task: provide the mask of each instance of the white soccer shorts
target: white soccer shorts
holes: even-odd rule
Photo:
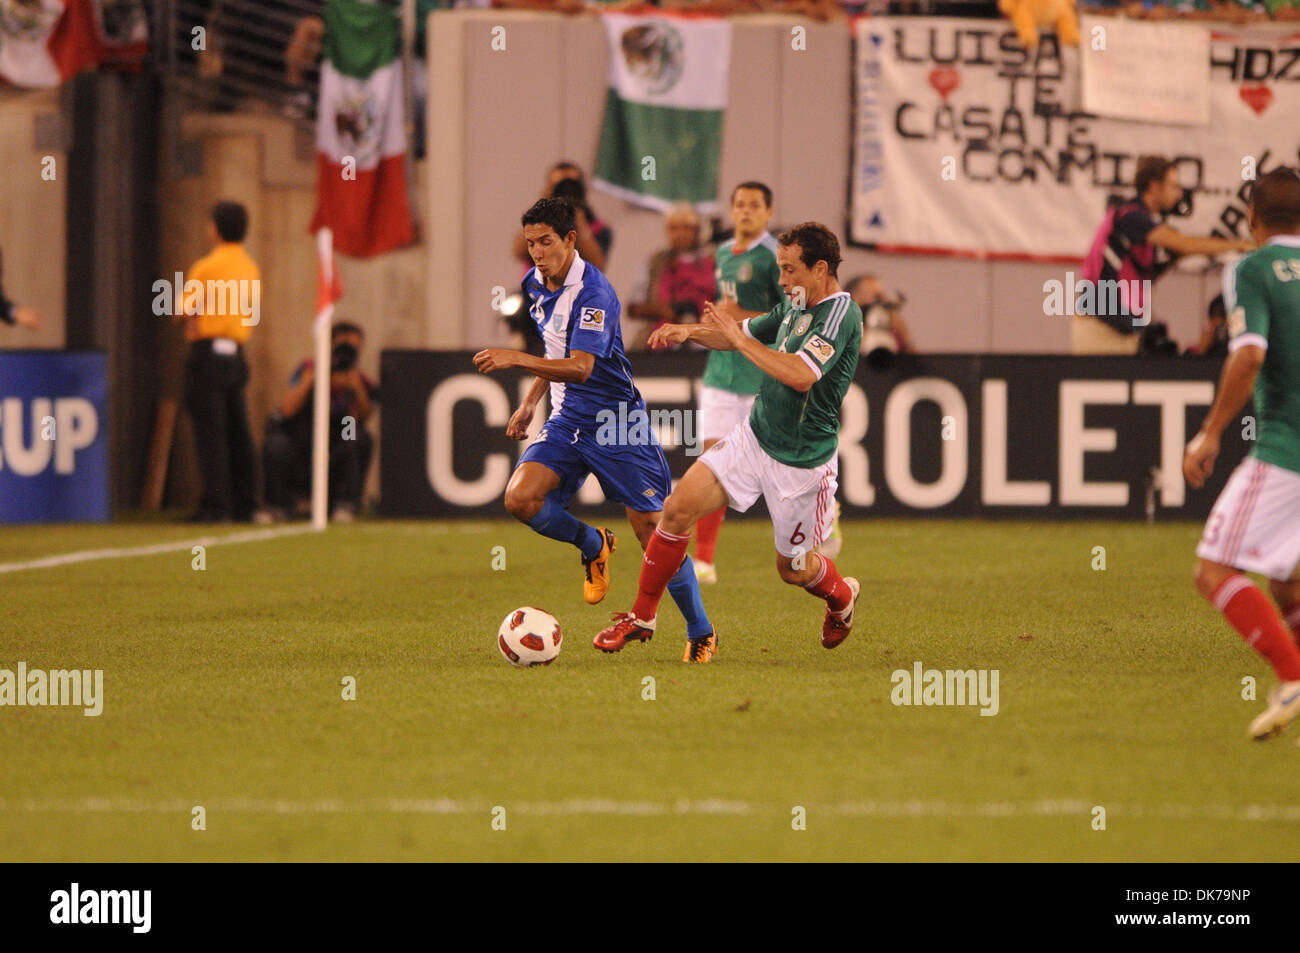
[[[830,537],[834,520],[834,499],[837,488],[838,455],[833,455],[825,464],[809,469],[788,466],[772,458],[760,447],[747,419],[701,456],[700,460],[711,470],[727,494],[730,507],[740,512],[748,510],[761,495],[764,499],[773,523],[775,547],[780,554],[791,559],[808,553]]]
[[[1198,557],[1276,580],[1292,580],[1300,558],[1300,474],[1247,456],[1233,471],[1212,509],[1196,552]]]
[[[718,440],[725,436],[748,417],[757,395],[741,395],[717,388],[703,386],[700,393],[699,410],[700,415],[699,432],[701,441]]]

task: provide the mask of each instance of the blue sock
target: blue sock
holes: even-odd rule
[[[579,548],[584,558],[590,559],[599,554],[603,544],[602,536],[595,528],[579,520],[557,504],[553,499],[547,496],[538,514],[527,524],[536,532],[542,535],[559,541],[573,544]]]
[[[701,600],[699,588],[692,561],[688,555],[678,571],[668,583],[668,592],[686,620],[688,638],[700,638],[708,636],[712,629]]]

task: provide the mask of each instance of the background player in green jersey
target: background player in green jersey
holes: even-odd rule
[[[730,213],[735,230],[734,238],[720,246],[715,255],[716,296],[719,309],[738,321],[758,316],[771,310],[783,297],[776,255],[777,243],[766,229],[773,213],[772,189],[758,181],[745,181],[733,188]],[[738,350],[715,350],[710,354],[702,382],[699,405],[699,431],[705,452],[747,418],[765,375]],[[715,545],[726,510],[725,506],[699,519],[694,560],[696,574],[702,584],[716,582]]]
[[[841,403],[857,367],[863,313],[838,283],[839,245],[835,235],[822,224],[807,222],[780,235],[778,257],[784,299],[766,314],[738,322],[707,302],[699,325],[663,325],[651,337],[665,344],[692,339],[714,349],[740,351],[765,374],[750,417],[695,462],[666,501],[661,522],[645,550],[637,599],[631,612],[615,614],[615,624],[596,635],[595,646],[604,651],[619,651],[628,640],[646,641],[653,635],[657,607],[669,580],[684,561],[693,524],[725,504],[744,512],[762,495],[773,521],[778,575],[789,584],[800,586],[827,603],[821,634],[822,646],[833,649],[849,635],[860,588],[857,579],[841,577],[830,557],[811,551],[825,540],[831,529],[838,469],[837,450]],[[709,662],[717,649],[716,633],[688,641],[684,662]]]
[[[1300,582],[1296,576],[1300,557],[1300,173],[1284,167],[1261,178],[1253,186],[1248,220],[1253,236],[1262,246],[1225,269],[1223,280],[1229,335],[1229,356],[1224,366],[1215,401],[1202,427],[1186,447],[1183,473],[1192,487],[1200,487],[1212,471],[1224,430],[1233,423],[1253,388],[1258,437],[1249,456],[1233,472],[1211,511],[1197,553],[1195,584],[1249,644],[1273,666],[1279,683],[1270,691],[1267,709],[1249,725],[1249,736],[1262,740],[1280,733],[1300,712]],[[1277,608],[1244,573],[1255,572],[1268,577]]]

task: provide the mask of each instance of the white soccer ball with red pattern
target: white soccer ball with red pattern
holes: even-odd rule
[[[559,655],[562,643],[561,627],[555,617],[540,609],[530,606],[516,609],[505,618],[498,631],[498,646],[505,659],[517,667],[528,667],[536,665],[548,665]]]

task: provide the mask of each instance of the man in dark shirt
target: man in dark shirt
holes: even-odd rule
[[[1178,205],[1184,193],[1175,164],[1161,155],[1139,157],[1135,179],[1136,197],[1114,209],[1113,222],[1103,252],[1098,289],[1091,312],[1075,316],[1072,332],[1073,350],[1076,354],[1132,354],[1138,351],[1142,330],[1150,321],[1151,303],[1140,296],[1115,308],[1116,297],[1106,291],[1121,282],[1127,287],[1136,282],[1154,281],[1177,256],[1189,254],[1214,255],[1254,249],[1254,241],[1184,235],[1164,221],[1164,216]]]
[[[329,506],[336,521],[348,522],[360,511],[363,491],[372,451],[372,438],[363,426],[377,396],[377,386],[359,370],[358,362],[365,335],[357,325],[340,321],[333,326],[331,335],[329,489]],[[314,360],[301,362],[290,379],[290,387],[268,425],[263,457],[266,509],[257,517],[259,522],[282,520],[294,515],[299,501],[310,497],[313,441],[312,397],[315,375]]]

